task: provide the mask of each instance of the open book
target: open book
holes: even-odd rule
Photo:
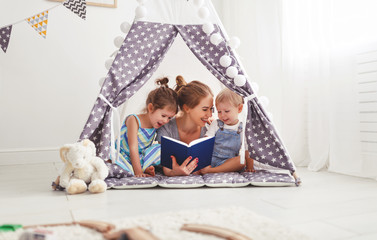
[[[193,172],[197,171],[211,164],[212,155],[214,146],[214,136],[210,137],[206,137],[197,139],[193,141],[189,144],[183,142],[166,136],[161,136],[161,162],[162,166],[172,169],[172,164],[171,155],[175,156],[178,164],[180,165],[191,155],[193,161],[196,157],[199,160],[198,165]]]

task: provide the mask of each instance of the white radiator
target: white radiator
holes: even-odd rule
[[[356,78],[358,89],[357,88],[358,95],[358,99],[360,126],[360,132],[361,154],[364,161],[376,164],[377,160],[377,50],[375,51],[370,51],[359,54],[356,59]]]

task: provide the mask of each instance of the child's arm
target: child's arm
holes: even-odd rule
[[[245,166],[245,164],[241,164],[240,161],[240,157],[238,156],[236,157],[235,157],[228,159],[222,164],[220,166],[214,167],[209,166],[200,170],[200,174],[212,173],[227,172],[234,172],[242,170]]]
[[[131,162],[133,169],[135,177],[143,177],[147,176],[143,172],[141,167],[140,158],[138,150],[138,141],[137,137],[138,129],[139,128],[137,120],[134,116],[130,116],[127,120],[126,122],[127,130],[127,135],[128,141],[131,160]]]
[[[245,153],[246,167],[245,171],[248,172],[255,172],[254,167],[254,161],[251,157],[250,159],[249,151],[246,150]]]
[[[209,137],[215,136],[216,132],[218,129],[217,121],[213,121],[207,128],[207,132],[206,132],[205,136],[211,136]]]

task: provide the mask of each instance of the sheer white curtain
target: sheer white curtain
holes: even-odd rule
[[[368,50],[377,51],[377,33],[375,25],[377,18],[372,12],[377,11],[377,2],[369,0],[293,0],[287,1],[281,0],[282,55],[282,65],[284,101],[284,112],[290,112],[289,117],[284,117],[283,130],[292,132],[293,137],[288,142],[298,164],[307,165],[309,169],[315,171],[326,168],[330,171],[357,176],[377,178],[377,149],[372,147],[373,143],[377,147],[375,128],[377,119],[371,120],[371,129],[368,133],[366,145],[362,129],[362,121],[360,101],[360,83],[358,73],[361,65],[357,65],[357,60],[366,45],[373,46]],[[368,153],[364,148],[368,144]],[[367,109],[372,112],[377,110]]]
[[[328,122],[328,111],[324,114],[324,108],[320,109],[326,100],[322,94],[327,89],[321,89],[321,85],[328,77],[328,58],[327,49],[328,39],[320,32],[328,29],[322,29],[321,21],[327,21],[327,13],[320,14],[313,10],[316,0],[310,5],[308,1],[300,0],[285,1],[277,0],[270,1],[260,0],[239,0],[236,5],[234,1],[224,0],[214,0],[215,5],[220,6],[221,16],[229,35],[238,35],[241,40],[241,46],[239,52],[248,72],[260,86],[259,96],[266,96],[271,100],[267,110],[273,113],[274,122],[293,160],[297,166],[309,166],[316,170],[320,169],[326,166],[329,151]],[[317,101],[310,101],[309,107],[309,99],[313,99],[317,93],[323,97]],[[311,146],[308,141],[310,137],[316,144]],[[316,125],[320,125],[322,130],[317,129]],[[308,126],[309,117],[312,125]],[[310,161],[317,158],[318,162]],[[313,82],[310,87],[309,82]]]
[[[377,2],[372,0],[239,0],[236,5],[232,0],[213,0],[220,9],[220,15],[229,34],[239,36],[242,42],[239,53],[248,72],[260,86],[259,95],[265,95],[271,99],[268,111],[273,112],[275,123],[293,159],[297,166],[307,166],[309,170],[317,171],[324,169],[335,172],[357,176],[377,178],[377,148],[365,158],[362,153],[363,149],[360,131],[360,109],[357,97],[359,89],[355,77],[357,70],[355,62],[359,53],[369,46],[368,50],[377,51],[377,29],[374,25],[377,21]],[[368,144],[377,146],[377,142]]]
[[[330,133],[329,129],[330,119],[329,95],[330,65],[330,49],[331,43],[330,39],[331,15],[331,10],[332,6],[331,1],[325,0],[291,0],[289,1],[281,1],[281,19],[282,65],[283,87],[284,115],[283,130],[285,135],[290,136],[287,140],[288,149],[292,152],[293,157],[298,165],[307,166],[312,170],[319,170],[327,166],[329,156],[330,142]]]

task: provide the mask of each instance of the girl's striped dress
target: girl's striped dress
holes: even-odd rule
[[[154,139],[156,134],[156,128],[141,128],[140,120],[136,114],[132,114],[126,117],[126,121],[128,117],[133,116],[137,119],[139,126],[137,137],[138,139],[138,150],[140,158],[140,161],[143,172],[150,166],[155,165],[160,165],[160,144],[153,144]],[[133,168],[131,162],[128,140],[127,135],[127,129],[125,121],[121,129],[120,150],[119,158],[116,162],[116,164],[134,175]]]

